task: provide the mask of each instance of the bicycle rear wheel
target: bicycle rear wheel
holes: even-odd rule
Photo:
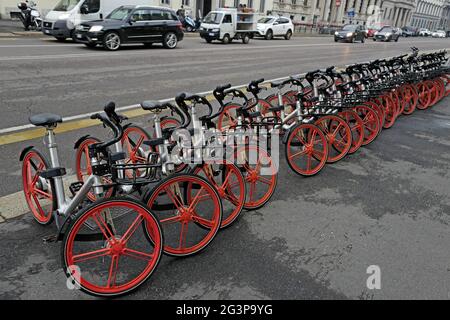
[[[173,256],[187,256],[195,254],[206,248],[215,237],[221,225],[222,217],[222,204],[219,195],[213,186],[204,178],[190,174],[178,173],[170,176],[157,185],[144,196],[144,201],[153,213],[158,217],[162,227],[165,240],[164,253]]]
[[[427,109],[431,102],[430,88],[429,90],[427,83],[425,81],[421,81],[423,82],[420,82],[416,85],[418,94],[418,101],[417,108],[421,110]]]
[[[328,143],[325,135],[315,124],[299,124],[291,130],[288,137],[285,147],[286,160],[293,171],[302,176],[312,176],[321,171],[327,162],[328,152]]]
[[[362,120],[359,116],[355,111],[348,109],[343,110],[338,114],[346,121],[349,126],[351,130],[352,136],[352,144],[348,154],[353,154],[361,147],[364,140],[364,124]]]
[[[161,228],[157,219],[141,202],[128,198],[103,198],[81,211],[70,224],[64,237],[61,253],[63,269],[68,278],[68,284],[79,288],[86,293],[97,296],[110,297],[126,294],[136,289],[150,277],[158,265],[161,256],[163,244],[163,238]]]
[[[83,182],[89,177],[92,173],[91,159],[89,155],[89,146],[96,143],[100,143],[100,140],[94,137],[89,136],[84,139],[78,146],[76,150],[75,159],[76,159],[75,164],[76,175],[78,181]],[[98,199],[92,190],[85,196],[92,202]],[[113,188],[109,188],[106,190],[105,197],[109,197],[113,194],[114,190]],[[106,184],[110,184],[112,181],[107,177],[102,177],[103,182]]]
[[[47,225],[53,222],[53,211],[56,210],[56,195],[55,195],[52,181],[46,180],[39,176],[39,172],[50,168],[48,160],[38,151],[34,149],[30,149],[24,154],[22,162],[22,180],[24,195],[29,208],[36,222],[42,225]]]
[[[274,162],[272,158],[268,152],[262,148],[256,145],[249,144],[245,146],[239,147],[235,150],[235,155],[236,163],[243,174],[245,179],[247,193],[244,208],[248,210],[255,210],[262,207],[270,200],[276,189],[278,174],[278,167]]]
[[[351,130],[349,126],[344,119],[338,116],[331,115],[328,115],[320,117],[320,118],[314,122],[325,135],[327,139],[328,143],[328,154],[327,163],[333,163],[338,161],[344,158],[348,153],[352,145],[352,135]]]
[[[406,85],[402,86],[400,93],[401,97],[401,101],[403,106],[403,112],[401,112],[405,115],[409,115],[411,114],[415,111],[418,101],[418,95],[416,90],[414,86],[410,85]]]
[[[376,112],[373,109],[366,105],[359,105],[352,108],[358,115],[362,119],[364,128],[364,137],[362,145],[367,145],[374,141],[378,135],[381,129],[380,123],[379,123]]]
[[[200,176],[208,180],[216,189],[221,198],[223,209],[221,228],[224,228],[232,224],[238,217],[241,213],[244,207],[246,194],[246,183],[243,175],[237,166],[233,164],[214,164],[204,163],[206,164],[196,166],[191,172],[192,174]],[[191,194],[190,190],[187,189],[187,194]]]

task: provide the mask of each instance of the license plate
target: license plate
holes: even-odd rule
[[[79,40],[80,38],[81,40],[82,36],[81,34],[77,34],[76,36]]]
[[[209,33],[209,36],[214,36],[216,34],[213,33]]]

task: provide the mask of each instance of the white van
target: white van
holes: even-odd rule
[[[122,5],[151,5],[152,0],[60,0],[56,6],[46,16],[42,25],[42,30],[45,35],[53,36],[58,40],[63,41],[67,38],[72,38],[73,32],[77,25],[83,22],[103,19],[113,10]]]
[[[251,12],[241,12],[234,8],[220,8],[210,12],[202,21],[200,28],[200,37],[204,39],[209,43],[214,40],[218,40],[225,44],[229,43],[234,39],[241,39],[244,44],[248,43],[251,37],[257,33],[257,26],[258,14]]]

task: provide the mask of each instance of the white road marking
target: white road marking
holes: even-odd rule
[[[222,46],[218,47],[188,48],[182,48],[165,52],[165,54],[176,54],[184,52],[200,52],[204,51],[209,52],[221,51],[219,52],[230,51],[241,51],[264,50],[290,48],[299,48],[304,47],[308,48],[315,47],[336,47],[336,44],[334,42],[330,43],[302,44],[273,45],[265,46],[253,46],[249,47],[244,45],[230,45],[225,48]],[[24,56],[9,56],[1,57],[0,61],[40,60],[57,59],[67,59],[91,57],[124,57],[123,52],[117,51],[119,52],[100,52],[80,53],[62,54],[46,55]],[[0,48],[7,47],[12,47],[10,48],[32,46],[41,47],[58,47],[58,45],[8,45],[4,46],[0,45]],[[134,55],[148,55],[151,50],[142,50],[136,49],[139,51],[127,51],[127,56]],[[430,41],[415,41],[414,44],[419,43],[430,43]],[[61,46],[74,46],[72,45],[66,45],[62,44]],[[373,43],[374,47],[379,44]],[[353,44],[348,44],[348,46],[353,46]]]
[[[35,128],[35,126],[31,124],[22,125],[1,129],[0,130],[0,135],[3,134],[20,131],[28,129]],[[93,114],[99,112],[103,112],[103,110],[99,110],[73,116],[64,117],[62,122],[66,122],[88,118]],[[140,108],[140,104],[135,104],[116,108],[116,111],[124,111],[132,109]],[[162,102],[167,102],[174,101],[174,98],[166,98],[158,101]],[[265,81],[266,83],[283,79],[285,79],[288,77],[283,77],[281,78],[271,79]],[[213,90],[199,93],[201,95],[211,95]],[[232,88],[242,88],[248,84],[244,84],[242,85],[235,86]]]

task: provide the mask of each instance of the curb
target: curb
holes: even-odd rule
[[[0,38],[9,38],[26,37],[35,38],[44,36],[45,35],[41,32],[37,32],[33,31],[29,32],[22,32],[18,31],[16,32],[12,31],[14,32],[0,32]]]

